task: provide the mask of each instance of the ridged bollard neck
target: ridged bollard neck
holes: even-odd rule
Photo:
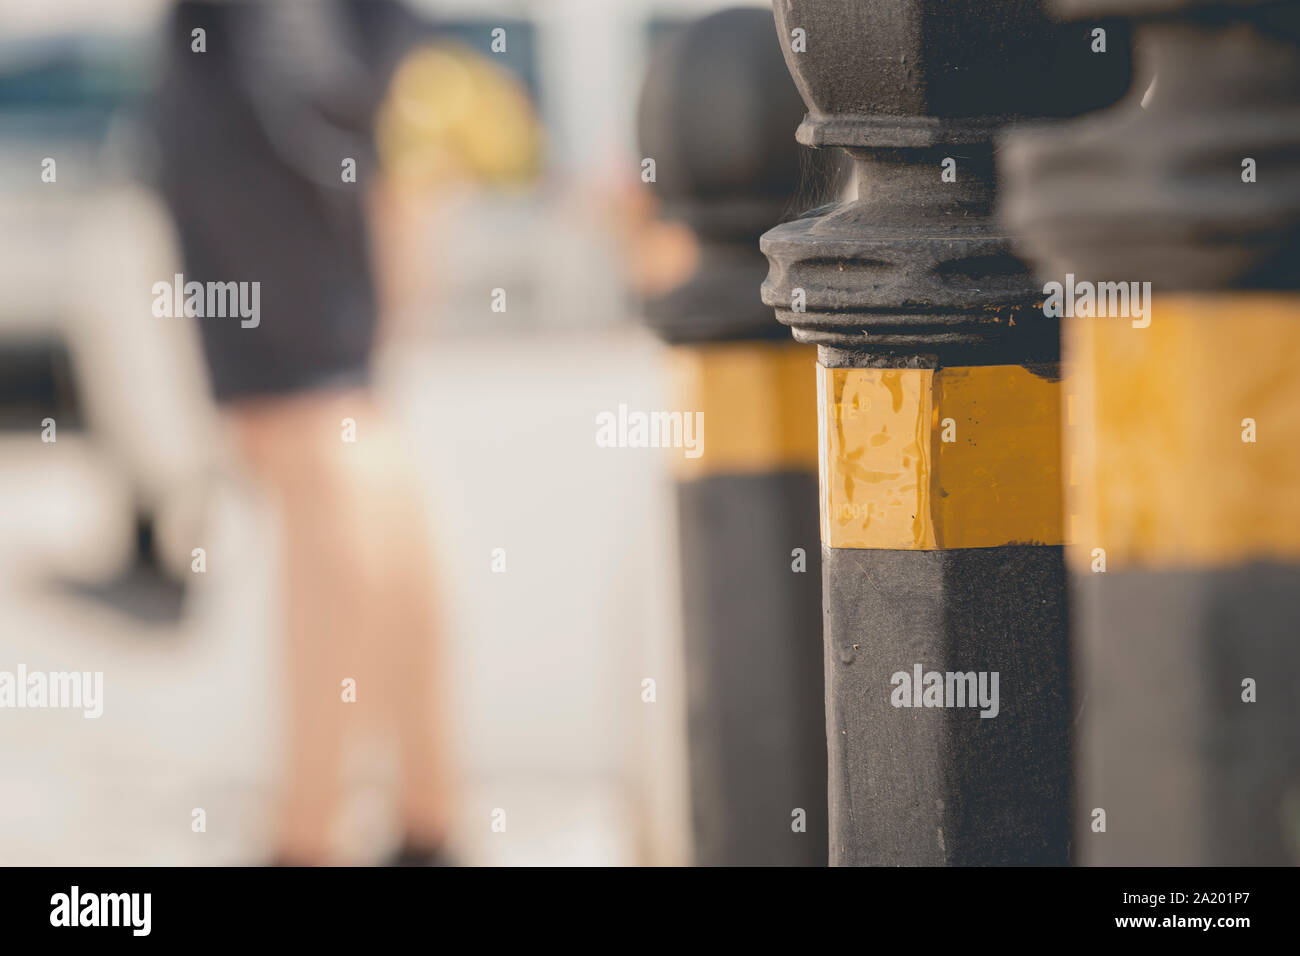
[[[656,333],[669,342],[703,342],[742,338],[778,337],[784,334],[757,294],[766,268],[756,243],[764,228],[786,216],[800,179],[800,149],[791,138],[803,113],[801,101],[786,72],[768,11],[760,9],[729,9],[690,23],[656,50],[642,90],[638,119],[641,156],[654,162],[654,178],[649,186],[661,203],[661,216],[688,224],[698,241],[697,267],[683,284],[645,304],[645,318]]]
[[[872,363],[908,364],[923,356],[940,363],[955,355],[967,361],[1052,361],[1056,356],[1057,330],[1039,307],[1043,294],[995,218],[994,143],[1008,124],[1065,114],[1111,102],[1127,88],[1130,63],[1122,28],[1116,28],[1105,57],[1091,53],[1088,29],[1051,23],[1041,0],[1016,0],[992,5],[982,0],[775,0],[777,26],[787,64],[809,110],[796,135],[807,146],[844,148],[855,164],[856,197],[768,231],[761,244],[771,266],[762,296],[799,340],[824,345],[823,356],[843,364]]]
[[[1141,82],[1115,108],[1064,126],[1021,131],[1009,137],[1001,156],[1005,219],[1022,241],[1018,246],[1049,278],[1071,272],[1097,280],[1151,281],[1154,293],[1222,288],[1294,288],[1300,285],[1300,2],[1246,0],[1070,0],[1059,5],[1071,17],[1122,11],[1131,18]]]

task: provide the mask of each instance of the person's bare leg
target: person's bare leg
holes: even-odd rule
[[[338,396],[310,395],[242,407],[233,412],[246,460],[254,475],[272,494],[281,518],[282,535],[284,664],[289,701],[284,790],[276,816],[275,857],[289,863],[323,864],[331,857],[331,835],[341,797],[340,771],[347,703],[342,700],[342,679],[355,674],[356,647],[365,627],[361,609],[364,570],[355,545],[355,502],[341,454],[339,408],[349,404]]]
[[[427,520],[416,473],[380,411],[371,404],[358,420],[359,435],[354,460],[358,498],[366,504],[364,530],[373,623],[384,669],[399,750],[401,773],[398,798],[399,820],[408,849],[438,850],[448,837],[451,781],[446,718],[445,680],[440,659],[437,582]]]
[[[451,784],[447,719],[446,676],[440,650],[436,576],[423,513],[413,481],[404,493],[394,497],[390,524],[395,536],[405,527],[409,537],[393,550],[393,576],[389,579],[391,599],[386,605],[392,623],[389,662],[395,671],[398,739],[402,771],[398,805],[405,840],[416,848],[438,849],[448,840]]]
[[[385,641],[386,662],[401,763],[401,779],[398,800],[399,819],[408,849],[429,851],[442,848],[449,832],[454,785],[444,651],[441,641],[439,586],[428,524],[417,474],[379,409],[372,409],[375,427],[366,432],[375,442],[375,458],[386,493],[370,497],[378,505],[370,525],[372,539],[382,545],[374,565],[381,569],[376,594],[377,615]],[[427,227],[429,195],[418,197],[380,181],[368,195],[379,272],[377,277],[386,334],[393,335],[403,315],[408,313],[419,289],[428,289],[429,275],[425,260],[413,256]]]

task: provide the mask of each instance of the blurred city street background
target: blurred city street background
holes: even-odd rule
[[[394,416],[427,496],[448,656],[459,780],[453,844],[469,864],[678,864],[689,860],[671,450],[597,448],[593,422],[602,409],[669,407],[663,347],[641,328],[618,223],[637,214],[636,94],[655,36],[722,4],[659,0],[470,0],[411,2],[435,29],[507,71],[527,94],[544,143],[538,171],[502,186],[471,170],[433,189],[396,191],[376,229],[390,307],[375,367],[378,392]],[[104,671],[104,716],[88,721],[76,710],[7,710],[0,721],[0,864],[70,865],[257,864],[266,856],[284,684],[276,626],[278,541],[263,498],[241,473],[208,394],[193,321],[150,316],[150,285],[182,270],[167,210],[150,187],[151,156],[134,106],[152,81],[162,1],[11,0],[0,11],[0,302],[0,569],[0,668]],[[395,758],[360,729],[349,747],[346,811],[336,838],[346,861],[371,864],[396,840],[389,798]],[[53,444],[27,412],[39,399],[64,407]],[[141,567],[140,513],[153,516],[146,549],[164,572]],[[506,27],[509,52],[492,61],[490,31]],[[57,186],[39,179],[45,156],[58,157]],[[509,289],[508,311],[491,311],[491,290]],[[190,572],[193,547],[206,549],[206,573]],[[489,827],[496,808],[509,814],[505,834]],[[191,831],[193,809],[206,810],[206,832]],[[656,701],[642,702],[642,679],[656,680]],[[506,571],[493,571],[492,549],[505,549]]]

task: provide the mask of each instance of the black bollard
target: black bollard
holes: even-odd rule
[[[1005,212],[1046,281],[1059,283],[1065,314],[1066,355],[1076,387],[1066,445],[1072,462],[1071,511],[1078,525],[1069,556],[1077,603],[1079,717],[1078,794],[1074,825],[1082,863],[1107,865],[1275,865],[1300,863],[1300,619],[1295,599],[1300,577],[1300,319],[1300,3],[1074,0],[1059,9],[1077,18],[1115,14],[1131,18],[1141,81],[1121,104],[1094,117],[1012,136],[1004,153]]]
[[[767,232],[761,244],[772,266],[763,296],[800,341],[819,345],[819,399],[831,863],[886,865],[1065,864],[1070,860],[1070,723],[1060,451],[1059,329],[1036,306],[1041,294],[994,221],[994,138],[1009,123],[1031,116],[1067,114],[1118,95],[1128,82],[1122,53],[1107,61],[1089,60],[1086,31],[1055,29],[1034,0],[990,4],[977,0],[776,0],[777,24],[787,63],[809,110],[797,137],[807,145],[843,147],[855,162],[857,198]]]
[[[702,454],[681,460],[678,489],[691,794],[696,862],[705,865],[826,865],[826,749],[823,720],[817,511],[815,357],[812,349],[792,343],[758,294],[767,267],[756,240],[791,205],[800,175],[800,150],[790,137],[802,114],[800,99],[784,69],[770,14],[760,9],[731,9],[691,23],[669,40],[653,62],[643,88],[639,125],[643,155],[655,162],[654,188],[667,216],[686,223],[696,239],[697,266],[683,284],[647,304],[647,322],[670,346],[678,400],[687,413],[703,412]]]

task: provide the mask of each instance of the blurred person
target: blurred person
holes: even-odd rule
[[[172,12],[166,31],[163,75],[154,102],[160,187],[174,215],[183,253],[184,282],[258,283],[257,318],[206,315],[197,319],[215,400],[232,429],[243,464],[276,503],[281,524],[285,656],[288,710],[284,779],[270,863],[317,866],[332,861],[332,828],[342,796],[341,761],[350,704],[344,703],[342,683],[355,676],[358,701],[382,701],[396,729],[401,770],[398,808],[403,841],[389,862],[402,865],[437,865],[447,862],[449,775],[435,641],[438,611],[432,557],[415,473],[372,394],[369,369],[378,309],[368,243],[364,186],[373,166],[370,131],[388,70],[380,25],[404,35],[399,5],[379,0],[272,0],[261,2],[183,0]],[[355,442],[347,442],[345,419],[355,423]],[[356,163],[354,182],[343,173],[348,159]]]

